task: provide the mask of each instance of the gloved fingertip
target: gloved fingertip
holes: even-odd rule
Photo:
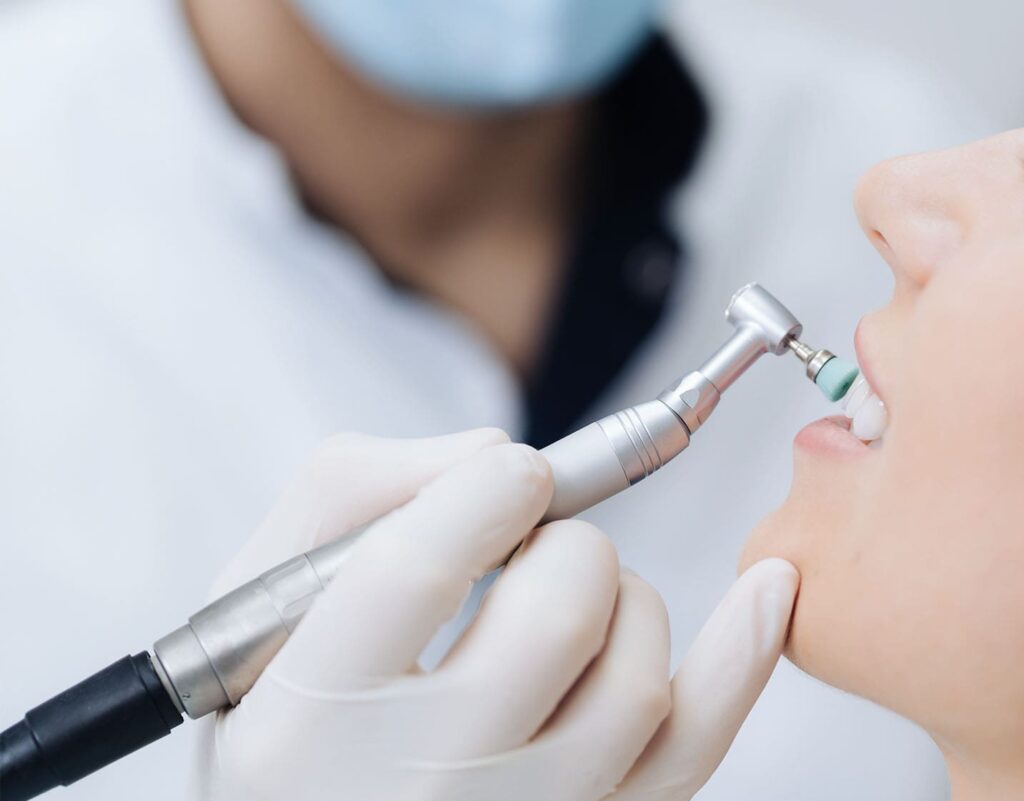
[[[741,580],[745,582],[751,582],[765,588],[771,587],[792,597],[798,590],[801,578],[798,570],[791,562],[779,557],[770,557],[757,562],[750,566],[741,576]]]
[[[468,455],[484,449],[509,443],[510,439],[509,435],[501,429],[496,427],[481,427],[413,441],[432,448],[440,446]]]
[[[482,427],[480,428],[472,429],[450,436],[463,437],[479,442],[481,448],[510,443],[510,436],[502,429],[495,427]]]
[[[542,494],[550,495],[553,490],[553,478],[550,464],[540,452],[531,446],[519,443],[508,443],[496,446],[501,452],[502,473],[518,480],[525,480]]]
[[[406,458],[422,459],[424,463],[433,466],[431,472],[442,472],[488,449],[507,445],[510,441],[509,435],[501,429],[492,427],[485,427],[456,432],[444,435],[408,440],[391,440],[400,452],[407,454]]]
[[[754,603],[754,607],[760,611],[757,615],[761,622],[759,627],[766,636],[763,639],[766,644],[778,640],[778,647],[782,646],[793,610],[800,583],[800,574],[794,565],[783,558],[769,558],[753,564],[740,578],[737,583],[742,595],[746,595]]]

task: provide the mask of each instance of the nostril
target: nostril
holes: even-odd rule
[[[871,231],[869,236],[874,246],[879,249],[891,250],[887,239],[877,228]]]

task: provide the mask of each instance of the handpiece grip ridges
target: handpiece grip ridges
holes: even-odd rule
[[[333,577],[348,548],[360,532],[354,532],[341,540],[335,541],[287,561],[216,600],[191,617],[189,623],[156,642],[154,649],[158,672],[166,688],[187,715],[196,719],[227,705],[235,705],[252,686],[286,640],[312,602]],[[608,416],[569,435],[540,451],[552,466],[554,495],[542,522],[570,518],[647,477],[688,446],[690,433],[675,412],[658,399]]]

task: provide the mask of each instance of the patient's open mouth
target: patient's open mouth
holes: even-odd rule
[[[839,404],[845,414],[821,419],[804,428],[798,435],[795,444],[804,450],[825,455],[845,455],[850,456],[865,455],[870,450],[879,448],[888,426],[889,416],[885,403],[872,388],[862,373],[856,379]]]
[[[852,421],[844,416],[838,415],[818,420],[808,425],[799,432],[795,440],[796,447],[803,451],[826,456],[837,456],[860,457],[870,453],[871,447],[865,442],[853,435],[851,431]]]

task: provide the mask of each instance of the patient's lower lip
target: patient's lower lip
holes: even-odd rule
[[[857,457],[866,455],[871,452],[870,448],[850,432],[851,421],[844,416],[836,416],[822,419],[814,422],[802,429],[795,438],[795,445],[798,449],[812,454],[830,457]]]

